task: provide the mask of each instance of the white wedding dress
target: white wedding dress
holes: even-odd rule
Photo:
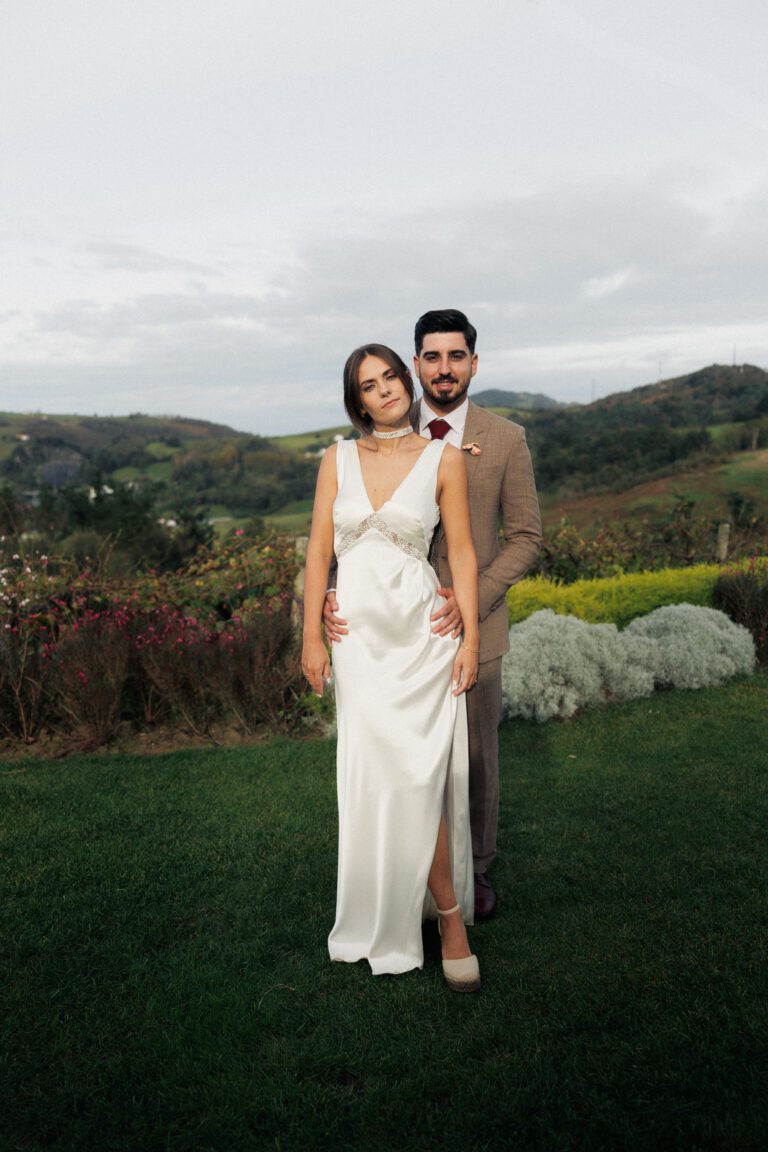
[[[433,634],[429,617],[443,602],[436,592],[438,580],[426,557],[439,514],[436,502],[437,472],[445,442],[431,441],[390,499],[376,512],[367,497],[356,441],[344,441],[337,444],[338,493],[334,505],[335,550],[338,561],[337,594],[340,615],[348,621],[349,632],[333,649],[338,731],[337,770],[339,841],[336,919],[328,941],[331,959],[350,962],[367,959],[374,974],[403,972],[423,965],[422,919],[435,911],[426,884],[435,848],[441,812],[446,814],[455,890],[467,922],[471,923],[474,899],[468,800],[468,761],[465,699],[452,696],[452,667],[459,641]]]

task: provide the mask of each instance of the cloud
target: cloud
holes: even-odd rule
[[[461,306],[479,327],[481,367],[475,387],[537,388],[563,399],[582,399],[657,379],[660,362],[667,375],[731,357],[734,343],[752,361],[768,363],[763,287],[768,277],[768,199],[762,189],[714,211],[681,196],[682,172],[671,181],[606,180],[490,199],[460,202],[432,210],[319,212],[303,220],[290,245],[284,240],[255,268],[222,245],[196,263],[123,241],[84,241],[72,263],[90,262],[91,271],[77,281],[81,293],[36,309],[10,309],[0,315],[0,343],[7,378],[53,382],[73,378],[103,381],[98,403],[108,395],[116,410],[182,411],[185,397],[191,415],[218,418],[252,430],[285,431],[342,421],[340,370],[351,348],[372,338],[390,344],[408,358],[415,318],[429,307]]]
[[[202,264],[150,250],[135,244],[123,243],[107,240],[89,242],[85,247],[85,252],[93,255],[97,267],[107,271],[125,271],[150,275],[158,273],[177,273],[211,275],[215,273],[211,266]]]
[[[622,269],[604,276],[592,277],[583,285],[583,294],[589,298],[601,298],[612,294],[622,289],[627,282],[634,276],[633,269]]]

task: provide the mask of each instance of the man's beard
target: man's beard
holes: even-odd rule
[[[426,395],[430,404],[434,407],[442,407],[457,406],[465,399],[469,386],[469,380],[462,386],[458,384],[458,391],[445,394],[435,393],[425,390]]]

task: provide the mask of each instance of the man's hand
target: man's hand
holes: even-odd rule
[[[347,621],[336,614],[339,608],[335,590],[331,589],[326,594],[323,612],[323,621],[326,638],[329,643],[340,642],[343,636],[348,633]]]
[[[443,636],[450,634],[455,639],[459,637],[463,629],[463,624],[460,610],[452,589],[448,588],[438,587],[437,591],[445,600],[445,604],[436,612],[432,614],[431,619],[433,623],[432,633]]]

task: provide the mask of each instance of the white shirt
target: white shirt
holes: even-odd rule
[[[420,408],[419,433],[427,438],[432,438],[427,426],[434,418],[442,418],[451,426],[444,438],[446,442],[460,449],[464,441],[464,433],[468,408],[468,398],[466,398],[458,408],[448,414],[432,408],[428,404],[425,396],[423,395]]]

